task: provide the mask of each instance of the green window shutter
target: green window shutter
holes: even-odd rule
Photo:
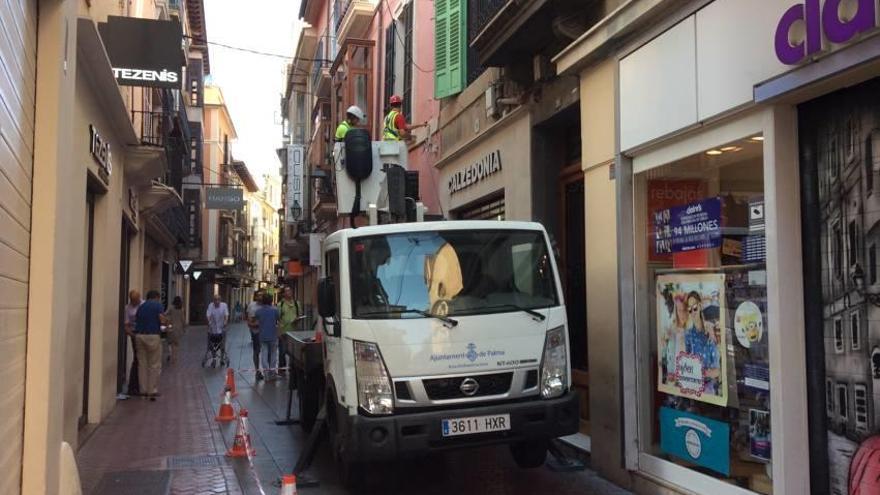
[[[444,98],[458,93],[465,88],[466,68],[466,0],[435,0],[435,98]]]

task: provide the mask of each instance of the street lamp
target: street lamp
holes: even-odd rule
[[[855,287],[856,292],[868,302],[875,306],[880,307],[880,294],[876,293],[870,293],[865,290],[865,276],[864,271],[858,262],[852,270],[851,278]]]
[[[296,200],[295,200],[291,208],[292,218],[293,216],[294,221],[298,222],[302,214],[302,208],[298,201]]]

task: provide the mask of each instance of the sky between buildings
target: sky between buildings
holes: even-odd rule
[[[284,90],[286,65],[291,60],[279,57],[261,55],[210,44],[211,82],[221,87],[239,138],[231,147],[236,159],[245,161],[251,173],[262,187],[262,174],[278,174],[280,164],[275,151],[281,144],[281,127],[280,98]],[[300,0],[248,0],[244,2],[229,0],[205,0],[208,43],[216,43],[292,57],[301,24],[297,19]]]

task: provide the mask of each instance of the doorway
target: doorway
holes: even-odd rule
[[[134,235],[134,227],[127,217],[123,216],[121,228],[120,262],[119,271],[118,328],[117,351],[117,394],[123,393],[123,389],[126,382],[126,378],[128,358],[128,343],[129,339],[125,332],[125,308],[128,303],[128,295],[130,288],[130,272],[131,242]]]
[[[586,435],[590,435],[589,380],[586,299],[585,206],[585,193],[584,178],[579,160],[568,165],[560,172],[558,189],[561,193],[559,197],[560,225],[560,256],[562,265],[564,298],[565,296],[571,354],[572,383],[580,400],[580,432]]]
[[[94,193],[87,191],[86,198],[87,229],[86,246],[86,261],[85,293],[84,349],[83,358],[83,381],[81,414],[78,420],[80,429],[88,423],[90,367],[92,305],[93,265],[94,231],[95,203],[96,198]]]

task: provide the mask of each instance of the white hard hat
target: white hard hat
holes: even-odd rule
[[[346,113],[351,115],[355,117],[364,122],[367,120],[364,112],[357,106],[353,105],[347,109]]]

